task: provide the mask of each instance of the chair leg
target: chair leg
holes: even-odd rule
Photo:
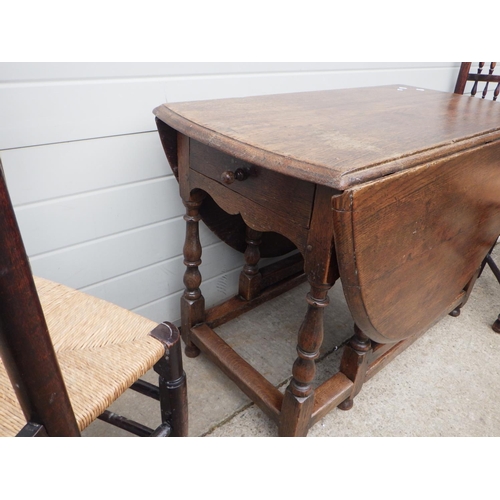
[[[187,436],[188,432],[188,418],[186,377],[182,363],[182,355],[179,330],[173,324],[165,322],[154,329],[150,335],[162,342],[165,347],[165,355],[155,364],[154,369],[159,376],[159,390],[162,424],[155,435],[169,435],[175,437]],[[170,425],[171,427],[171,432],[167,432]]]
[[[486,257],[485,261],[489,266],[494,275],[499,283],[500,283],[500,270],[491,256],[491,250]],[[497,332],[495,333],[500,333],[500,314],[497,319],[495,321],[492,326],[493,331]]]
[[[500,270],[491,256],[491,250],[486,257],[485,259],[485,263],[487,263],[499,283],[500,283]]]

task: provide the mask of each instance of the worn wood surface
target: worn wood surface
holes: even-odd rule
[[[478,83],[483,81],[481,96],[483,99],[488,95],[489,89],[489,84],[493,83],[494,87],[490,88],[493,90],[492,100],[496,101],[500,92],[500,75],[494,73],[497,63],[495,62],[490,62],[487,68],[484,62],[479,62],[476,72],[471,72],[471,62],[462,62],[456,83],[454,92],[457,94],[464,94],[467,81],[473,81],[474,83],[470,91],[470,96],[476,96],[478,89]]]
[[[353,405],[353,399],[360,391],[365,380],[369,361],[369,354],[372,349],[372,344],[367,336],[355,324],[355,335],[351,338],[349,343],[345,346],[341,362],[340,371],[342,373],[353,382],[353,386],[349,398],[342,402],[339,406],[340,409],[345,410],[351,409]]]
[[[260,246],[262,239],[262,233],[247,227],[246,232],[246,239],[247,247],[244,254],[245,264],[240,274],[239,281],[239,295],[246,300],[250,300],[258,296],[261,290],[262,276],[259,268],[260,254]]]
[[[465,288],[500,233],[500,203],[498,197],[500,190],[500,143],[496,142],[355,188],[334,199],[336,228],[335,242],[342,281],[348,304],[356,322],[371,339],[381,343],[398,341],[426,330],[440,318],[451,311],[450,306]]]
[[[470,70],[472,62],[461,62],[461,64],[454,91],[457,94],[463,94],[465,89],[466,83],[467,83]]]
[[[302,271],[302,260],[296,260],[296,255],[283,259],[275,264],[262,269],[262,287],[259,293],[256,297],[249,299],[245,299],[238,295],[230,299],[207,310],[205,321],[212,328],[223,324],[251,310],[261,304],[276,297],[289,290],[305,282],[307,277]],[[283,268],[279,264],[284,264]]]
[[[280,436],[299,436],[306,435],[310,425],[311,418],[314,408],[314,382],[316,370],[315,362],[318,357],[324,334],[324,309],[329,303],[328,292],[338,277],[338,271],[333,248],[333,225],[330,214],[332,210],[331,201],[333,189],[323,186],[318,186],[315,197],[310,229],[304,254],[304,269],[310,285],[310,290],[306,297],[307,308],[304,320],[299,329],[297,347],[297,357],[292,368],[292,378],[285,392],[278,429]]]
[[[164,355],[154,366],[154,371],[159,375],[158,384],[158,394],[160,403],[161,419],[161,425],[151,436],[162,436],[182,437],[188,435],[188,404],[186,375],[183,368],[181,343],[179,330],[172,323],[164,322],[156,327],[149,335],[161,342],[165,349]]]
[[[29,263],[5,181],[2,166],[0,162],[0,234],[2,239],[0,247],[0,354],[23,412],[28,423],[43,425],[49,436],[80,436],[79,430],[40,303]]]
[[[313,183],[305,182],[234,158],[204,145],[196,141],[191,141],[190,150],[192,168],[215,181],[224,183],[227,188],[251,200],[265,208],[287,218],[291,223],[305,227],[309,227],[312,203],[315,187]],[[222,174],[226,172],[234,172],[239,169],[248,172],[248,178],[240,181],[236,180],[229,184],[222,181]],[[294,210],[290,211],[290,200],[293,200]]]
[[[236,250],[243,253],[246,248],[246,225],[240,214],[229,214],[220,208],[208,194],[200,210],[200,214],[205,224],[224,242]],[[178,152],[182,152],[181,155],[181,172],[186,170],[182,165],[186,163],[186,155],[189,151],[189,141],[185,141],[187,137],[181,134],[178,140],[178,132],[156,117],[157,127],[162,145],[174,175],[179,181],[179,159]],[[261,257],[274,257],[284,255],[295,249],[294,244],[282,235],[274,232],[264,232],[260,248]],[[186,182],[186,177],[181,180]]]
[[[482,261],[500,232],[500,175],[500,120],[494,103],[399,85],[375,88],[355,89],[166,105],[156,109],[169,160],[180,181],[183,200],[189,200],[200,190],[207,193],[206,201],[236,219],[223,219],[223,240],[247,253],[246,270],[257,273],[257,240],[271,232],[284,236],[297,247],[304,259],[304,269],[311,286],[304,305],[305,317],[298,333],[297,356],[283,401],[263,402],[273,391],[262,381],[262,377],[218,341],[216,335],[203,321],[201,313],[190,324],[189,340],[207,353],[245,392],[277,421],[280,436],[305,436],[310,426],[337,404],[347,409],[365,381],[443,316],[464,303]],[[327,291],[339,276],[358,332],[346,349],[340,373],[315,390],[315,362],[323,337],[323,308],[328,302]],[[213,309],[213,324],[237,314],[241,309],[233,299]],[[247,290],[250,304],[259,303],[259,295]],[[172,141],[178,142],[176,158]],[[209,205],[211,215],[217,210]]]
[[[319,420],[349,397],[353,388],[354,383],[341,372],[339,372],[317,387],[315,391],[315,395],[314,408],[311,417],[310,426],[314,425]]]
[[[282,405],[283,396],[280,391],[276,388],[263,376],[241,357],[210,328],[206,325],[202,324],[191,329],[191,339],[208,357],[213,362],[250,398],[271,418],[276,421],[280,415],[280,409]]]
[[[213,200],[227,213],[232,215],[239,214],[244,222],[255,230],[266,233],[271,232],[281,234],[294,244],[290,249],[297,248],[303,253],[307,244],[308,228],[298,225],[290,224],[288,218],[285,214],[281,215],[265,208],[265,207],[249,198],[245,198],[220,183],[193,170],[190,173],[190,185],[191,189],[199,188],[208,192]],[[288,200],[288,205],[293,200]],[[202,210],[200,206],[200,216]]]
[[[157,107],[154,112],[163,122],[198,141],[241,160],[298,178],[339,189],[343,189],[420,164],[429,159],[433,159],[499,138],[500,126],[494,103],[468,99],[459,95],[396,85],[379,87],[311,92],[242,98],[167,104]]]

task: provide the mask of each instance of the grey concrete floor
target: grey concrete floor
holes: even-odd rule
[[[309,437],[346,436],[401,436],[457,437],[462,436],[500,436],[500,335],[493,332],[490,326],[500,312],[500,287],[490,270],[486,268],[476,285],[467,304],[458,318],[447,316],[364,385],[351,411],[333,410],[310,430]],[[295,357],[296,335],[306,307],[305,296],[307,285],[302,286],[217,329],[218,333],[241,355],[283,391],[289,379],[291,366]],[[273,422],[202,355],[194,359],[183,358],[188,381],[190,436],[227,437],[235,436],[270,437],[277,436],[277,429]],[[338,370],[342,343],[351,336],[353,324],[338,282],[331,292],[325,320],[325,340],[317,366],[317,378],[320,383]],[[153,427],[159,424],[158,408],[156,402],[128,390],[110,409]],[[97,420],[83,432],[85,436],[131,436],[129,434]],[[154,383],[156,374],[151,372],[144,377]],[[494,252],[500,262],[500,244]]]

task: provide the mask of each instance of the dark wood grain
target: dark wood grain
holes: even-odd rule
[[[269,273],[263,273],[263,278],[262,283],[266,284],[257,296],[249,300],[243,298],[238,295],[220,304],[214,306],[206,311],[206,322],[210,327],[214,328],[223,324],[251,310],[267,301],[280,295],[285,292],[290,290],[306,281],[307,277],[302,271],[302,266],[298,265],[292,259],[292,264],[283,268],[274,265],[269,267],[275,268]],[[287,264],[288,259],[284,259],[278,263],[283,263]]]
[[[481,96],[484,100],[488,94],[488,86],[490,82],[496,84],[492,96],[493,101],[497,100],[500,93],[500,75],[493,75],[497,64],[496,62],[491,62],[487,73],[482,74],[485,62],[480,62],[478,67],[476,73],[470,71],[472,62],[462,62],[460,68],[454,92],[458,94],[464,94],[467,81],[475,81],[471,91],[471,97],[476,94],[478,86],[478,82],[485,82]],[[485,259],[481,270],[487,263],[492,270],[500,284],[500,273],[495,263],[491,257],[491,250]],[[498,318],[492,325],[492,329],[498,333],[500,330],[500,322]],[[459,315],[461,306],[450,313],[454,316]],[[469,293],[472,289],[473,282],[470,286]],[[497,108],[497,112],[500,112],[500,108]]]
[[[475,73],[470,71],[472,63],[470,62],[462,62],[459,71],[454,92],[457,94],[464,94],[466,85],[468,81],[475,82],[474,83],[470,91],[470,96],[476,96],[480,82],[485,82],[481,94],[481,96],[484,100],[488,94],[490,82],[496,84],[492,96],[492,100],[496,101],[500,93],[500,75],[494,73],[497,63],[491,61],[487,72],[483,73],[483,69],[485,69],[485,62],[480,62]]]
[[[115,426],[137,436],[142,437],[149,437],[154,431],[154,430],[138,422],[129,419],[123,416],[117,414],[106,409],[98,418],[100,420]]]
[[[185,352],[188,357],[195,357],[199,354],[199,350],[191,342],[189,338],[189,332],[191,327],[205,321],[205,301],[200,289],[202,278],[199,268],[201,262],[202,249],[199,237],[199,222],[201,218],[199,214],[199,209],[204,197],[204,192],[197,190],[190,193],[189,198],[183,200],[186,207],[186,214],[184,218],[186,222],[186,234],[183,251],[185,270],[183,280],[185,287],[184,292],[181,298],[181,329],[184,341],[186,345]]]
[[[278,420],[283,399],[283,395],[266,379],[241,357],[211,329],[206,325],[200,325],[191,329],[191,338],[202,351],[230,378],[239,386],[245,394],[249,397],[271,418],[276,421]]]
[[[183,367],[179,329],[170,323],[164,322],[156,327],[149,335],[161,342],[165,349],[165,354],[154,366],[154,370],[159,376],[158,382],[161,419],[162,425],[151,435],[181,437],[188,435],[188,405],[186,376]]]
[[[369,337],[378,342],[394,342],[425,331],[443,315],[449,313],[447,309],[463,291],[500,233],[500,207],[498,196],[500,189],[500,141],[478,148],[355,188],[334,199],[336,228],[335,241],[343,286],[350,309],[356,322]]]
[[[230,215],[224,212],[208,195],[200,209],[200,214],[205,224],[223,241],[236,250],[243,253],[246,248],[246,225],[239,214]],[[185,155],[189,149],[189,141],[185,146],[181,142],[187,138],[157,118],[156,119],[157,127],[162,145],[173,173],[179,180],[179,168],[178,151]],[[260,249],[261,257],[275,257],[284,255],[294,250],[295,246],[286,238],[278,233],[267,232],[262,235]],[[186,174],[186,168],[180,170]],[[188,163],[183,157],[184,165]]]
[[[27,422],[43,426],[49,436],[76,436],[80,434],[49,333],[32,275],[31,270],[7,188],[2,168],[0,163],[0,233],[2,240],[0,246],[0,354]]]
[[[305,316],[298,333],[297,351],[298,355],[292,368],[292,378],[285,392],[278,430],[280,436],[302,436],[306,435],[311,424],[311,418],[314,407],[314,390],[313,383],[315,379],[316,363],[323,340],[324,332],[324,309],[329,303],[328,293],[338,276],[337,266],[333,251],[333,223],[330,215],[332,211],[331,200],[334,191],[330,188],[318,186],[315,197],[313,211],[304,259],[304,269],[310,285],[310,290],[306,297],[307,307]]]
[[[245,224],[260,232],[276,232],[282,234],[295,245],[295,248],[304,253],[307,243],[308,229],[299,225],[290,224],[286,215],[280,215],[268,209],[248,198],[243,197],[219,183],[195,171],[190,171],[190,185],[191,189],[202,189],[210,194],[211,198],[227,213],[240,215]]]
[[[352,408],[354,398],[360,391],[365,380],[368,365],[369,355],[372,349],[372,344],[369,338],[355,324],[355,334],[350,340],[344,349],[340,368],[340,372],[353,382],[353,386],[349,397],[340,404],[339,408],[343,410],[348,410]]]
[[[383,87],[310,92],[184,103],[165,104],[153,110],[157,117],[168,125],[200,142],[243,161],[294,177],[344,190],[357,184],[418,165],[430,158],[441,157],[500,137],[500,127],[497,117],[492,111],[493,103],[467,99],[458,95],[406,86],[392,85]]]
[[[315,185],[309,182],[302,181],[237,159],[208,147],[197,141],[190,141],[190,163],[192,169],[222,184],[229,189],[249,199],[265,208],[285,217],[293,223],[305,227],[309,227],[312,203],[314,195]],[[227,185],[222,179],[222,174],[229,172],[234,172],[239,169],[248,172],[248,177],[241,181],[236,180]],[[293,200],[294,210],[289,210],[289,200]]]
[[[240,274],[239,281],[239,295],[246,300],[250,300],[258,296],[261,290],[262,276],[258,264],[260,260],[260,245],[262,241],[262,233],[247,227],[246,232],[246,239],[247,247],[244,254],[245,264]]]
[[[319,420],[349,397],[352,392],[353,386],[353,382],[342,373],[338,372],[332,377],[316,388],[315,393],[315,399],[313,411],[311,417],[310,426],[314,425]]]
[[[190,323],[190,340],[200,348],[277,422],[280,436],[304,436],[315,422],[339,404],[347,410],[366,379],[371,377],[443,316],[463,306],[481,269],[481,263],[500,232],[500,117],[495,103],[406,86],[392,85],[384,87],[327,91],[163,105],[155,109],[169,161],[180,182],[182,199],[189,200],[200,190],[207,195],[197,211],[226,243],[247,254],[241,294],[250,300],[235,297],[211,309],[203,321],[201,309]],[[269,251],[282,256],[284,247],[267,235],[281,235],[301,252],[310,289],[304,304],[305,317],[297,336],[297,354],[290,383],[282,398],[211,329],[275,295],[276,288],[266,288],[266,275],[258,269],[259,258]],[[345,348],[340,372],[315,388],[315,363],[323,337],[323,309],[328,303],[328,290],[339,276],[357,328],[355,336]],[[172,142],[177,140],[177,157],[173,152]],[[260,286],[249,285],[254,275]],[[291,275],[291,284],[300,275]]]
[[[26,420],[26,424],[17,435],[21,437],[28,436],[72,437],[79,436],[80,432],[52,342],[39,298],[6,184],[2,167],[0,162],[0,356]],[[179,330],[171,323],[163,323],[153,330],[150,334],[165,346],[165,355],[155,364],[155,369],[160,375],[159,394],[152,395],[161,402],[162,428],[156,435],[170,435],[170,423],[174,425],[173,435],[186,437],[188,428],[186,379],[182,366]],[[152,429],[105,410],[101,419],[142,436],[152,434]],[[84,390],[85,386],[74,384],[73,390]],[[0,393],[0,401],[5,396]],[[145,392],[142,384],[141,392]],[[79,333],[72,331],[75,336]]]

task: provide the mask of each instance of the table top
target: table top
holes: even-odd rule
[[[248,162],[301,179],[343,190],[368,181],[487,143],[500,138],[500,115],[498,103],[461,95],[418,88],[405,85],[387,86],[297,93],[164,104],[154,110],[155,116],[185,135]]]

